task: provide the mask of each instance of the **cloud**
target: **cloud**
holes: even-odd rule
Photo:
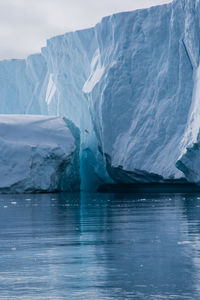
[[[70,31],[94,26],[102,17],[117,12],[131,10],[169,2],[172,0],[103,0],[99,1],[91,0],[17,0],[0,0],[0,59],[9,58],[22,58],[32,53],[39,52],[41,47],[45,45],[46,39],[52,36]]]

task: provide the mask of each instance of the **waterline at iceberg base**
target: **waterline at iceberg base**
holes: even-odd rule
[[[106,184],[155,183],[174,182],[178,181],[196,183],[200,183],[200,152],[200,106],[199,102],[200,88],[200,69],[199,64],[200,42],[200,2],[196,0],[176,0],[172,3],[137,11],[121,13],[106,17],[93,28],[64,34],[50,39],[42,50],[40,54],[32,55],[24,60],[6,60],[0,62],[0,114],[31,114],[63,116],[74,124],[80,131],[80,166],[81,186],[83,190],[96,190],[101,186]]]

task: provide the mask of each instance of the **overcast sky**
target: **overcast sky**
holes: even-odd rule
[[[0,0],[0,59],[11,58],[22,58],[32,53],[39,52],[41,47],[45,45],[47,38],[73,30],[90,27],[96,24],[104,16],[117,12],[137,9],[170,2],[172,0]]]

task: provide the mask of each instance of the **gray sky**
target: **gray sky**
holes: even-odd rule
[[[0,0],[0,59],[11,58],[23,58],[32,53],[39,52],[41,47],[45,45],[47,38],[73,30],[90,27],[96,24],[104,16],[117,12],[137,9],[170,2],[172,0]]]

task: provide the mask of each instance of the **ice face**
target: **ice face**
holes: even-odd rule
[[[17,115],[0,115],[0,192],[11,193],[34,192],[45,192],[66,191],[79,190],[80,182],[79,171],[79,148],[77,148],[72,132],[61,117]]]
[[[82,181],[82,188],[87,190],[96,189],[100,183],[108,182],[132,182],[139,181],[143,182],[162,181],[166,179],[177,179],[184,176],[191,181],[200,182],[200,175],[195,169],[200,163],[198,152],[200,123],[199,118],[199,94],[200,12],[200,5],[198,0],[177,0],[169,4],[136,11],[116,14],[105,18],[93,28],[58,36],[47,41],[47,46],[42,49],[41,54],[29,56],[27,60],[0,61],[0,113],[9,113],[45,114],[64,116],[75,124],[80,130],[80,170]],[[196,155],[190,154],[194,146]]]
[[[0,91],[1,89],[0,98],[0,114],[25,114],[27,113],[32,114],[40,114],[43,106],[39,102],[39,95],[41,91],[41,87],[43,83],[47,69],[46,63],[44,59],[40,54],[28,56],[27,60],[15,60],[17,59],[1,61],[0,64]]]

